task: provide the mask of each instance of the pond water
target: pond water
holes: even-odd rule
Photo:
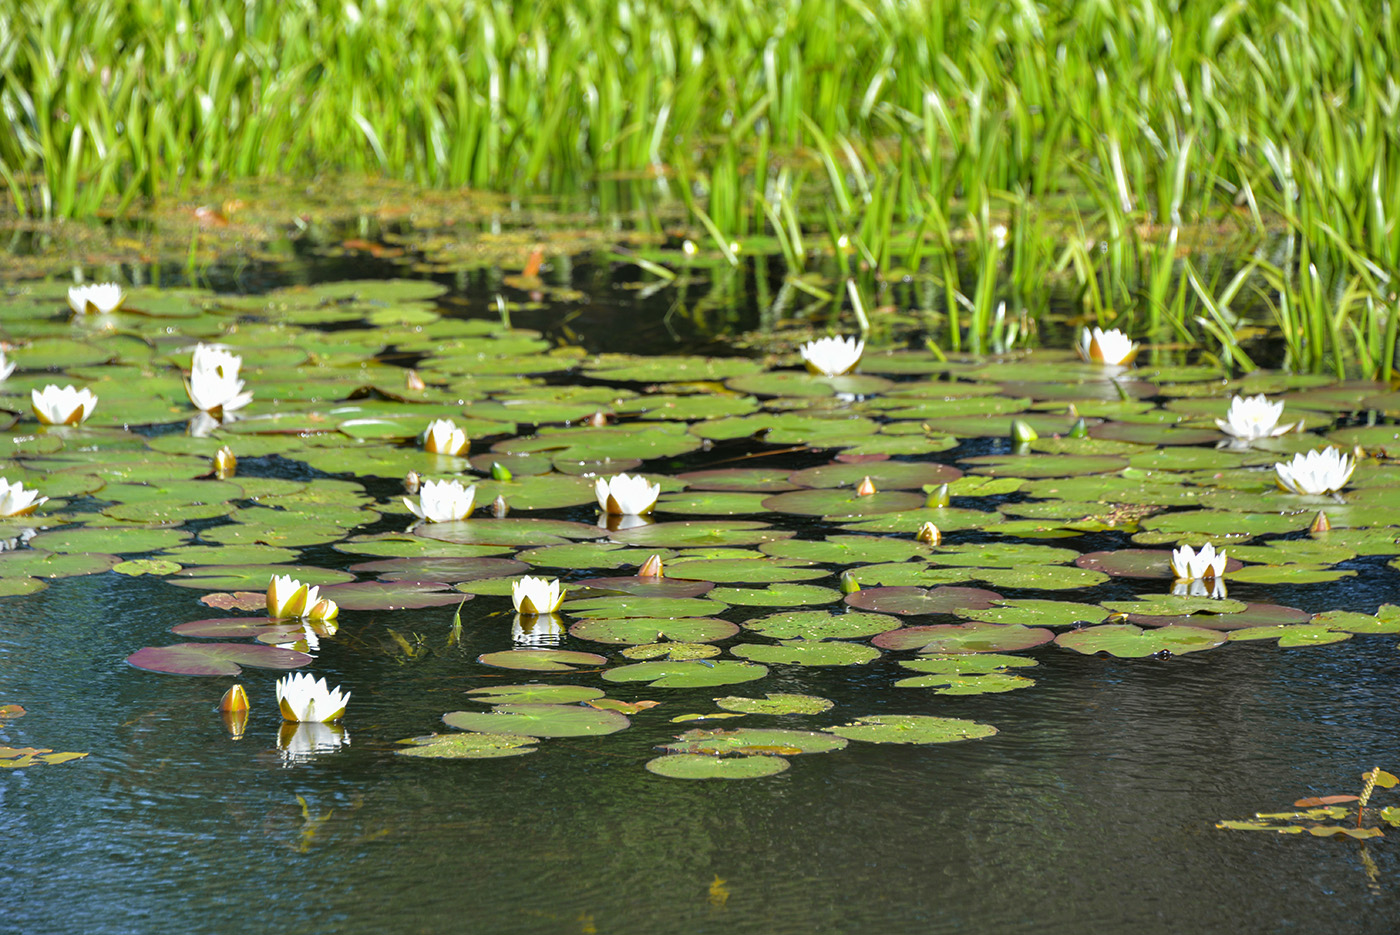
[[[6,409],[24,414],[29,388],[77,380],[102,400],[86,426],[46,431],[25,414],[2,440],[7,473],[53,497],[34,517],[2,521],[19,543],[0,560],[0,704],[23,704],[24,716],[0,719],[0,744],[88,753],[84,759],[6,769],[0,791],[9,931],[559,932],[1379,932],[1397,916],[1395,835],[1367,840],[1216,830],[1215,821],[1288,810],[1302,796],[1359,792],[1363,770],[1396,767],[1396,569],[1400,492],[1387,387],[1270,373],[1228,383],[1201,368],[1163,362],[1112,375],[1055,351],[1000,362],[869,351],[858,377],[811,378],[786,358],[657,360],[618,353],[661,344],[655,323],[634,327],[626,303],[512,309],[513,330],[460,317],[442,287],[357,283],[244,297],[132,290],[125,313],[68,320],[58,287],[27,287],[0,310],[18,370],[1,388]],[[675,688],[612,680],[629,645],[570,634],[520,643],[504,575],[467,573],[470,562],[514,558],[584,597],[581,579],[629,575],[654,550],[674,577],[711,580],[716,590],[638,615],[615,590],[563,609],[561,626],[616,617],[709,617],[744,625],[788,611],[879,614],[887,631],[922,625],[1015,625],[1047,628],[1045,641],[1015,652],[1033,686],[979,695],[900,686],[922,654],[848,633],[850,660],[764,655],[782,644],[760,626],[709,638],[724,655],[682,665],[702,677],[751,657],[755,681]],[[126,664],[136,650],[192,641],[171,626],[258,611],[211,609],[201,597],[257,590],[293,561],[308,581],[366,562],[424,555],[460,560],[457,577],[428,579],[432,606],[393,610],[345,590],[338,633],[322,635],[305,669],[353,692],[340,742],[311,752],[289,750],[272,692],[280,669],[244,667],[252,714],[241,739],[231,737],[215,706],[233,677],[165,675]],[[616,734],[543,738],[528,755],[466,760],[405,757],[403,740],[441,731],[444,712],[492,709],[466,691],[530,683],[580,685],[636,707]],[[756,728],[816,732],[881,714],[950,718],[996,727],[994,735],[948,743],[851,742],[841,750],[801,753],[792,737],[742,751],[789,764],[779,775],[731,781],[671,779],[646,768],[684,731]],[[188,436],[182,376],[194,340],[227,342],[240,356],[254,403],[208,437]],[[654,526],[612,533],[597,527],[589,460],[606,456],[663,483]],[[477,515],[411,535],[398,481],[405,471],[477,477]],[[1330,442],[1368,447],[1343,499],[1277,492],[1271,464]],[[1140,659],[1074,651],[1065,636],[1101,627],[1112,612],[1132,613],[1148,638],[1185,613],[1196,642]],[[1307,430],[1239,449],[1213,447],[1232,391],[1281,397]],[[1227,599],[1172,598],[1167,549],[1209,539],[1233,555]],[[599,653],[604,661],[557,674],[501,668],[478,659],[522,647]],[[818,695],[829,711],[720,718],[717,696]],[[429,420],[451,413],[470,427],[472,461],[427,454],[413,441]],[[942,611],[902,616],[894,587],[968,588]],[[901,465],[950,465],[948,506],[924,506],[938,486]],[[202,476],[223,443],[241,459],[230,489]],[[350,571],[374,590],[433,565]],[[568,325],[589,351],[559,350],[530,331]],[[389,347],[415,364],[427,388],[407,388],[403,370],[375,362]],[[1006,438],[1015,417],[1038,426],[1041,438],[1019,453]],[[854,496],[850,459],[881,488],[865,502]],[[915,530],[932,517],[944,532],[941,547],[914,543]],[[1121,556],[1111,574],[1074,559],[1090,552]],[[864,587],[844,601],[836,588],[845,569]],[[499,490],[513,509],[502,522],[486,506]],[[1318,510],[1329,514],[1332,531],[1308,533]],[[700,480],[693,471],[764,470]],[[491,479],[492,461],[511,467],[511,480]],[[575,427],[600,409],[605,425]],[[1289,632],[1312,645],[1280,648]]]

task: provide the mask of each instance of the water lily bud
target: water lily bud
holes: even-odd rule
[[[227,690],[221,698],[218,709],[225,712],[238,711],[247,711],[249,707],[249,701],[245,690],[241,684],[236,683]]]
[[[662,561],[659,554],[653,554],[638,568],[637,577],[663,577],[664,573],[664,569]]]
[[[426,389],[426,385],[418,373],[413,368],[406,371],[406,377],[405,381],[407,389],[414,392],[422,392]]]
[[[917,532],[915,537],[917,541],[923,542],[934,546],[941,544],[941,532],[932,522],[925,522],[920,527]]]
[[[308,619],[315,621],[332,621],[338,616],[338,605],[332,600],[328,598],[319,598],[307,611],[305,615]]]
[[[1088,437],[1087,424],[1085,418],[1079,417],[1067,434],[1067,437],[1071,438],[1080,439]]]
[[[925,503],[925,507],[930,508],[944,508],[949,506],[950,502],[949,484],[944,483],[930,489]]]
[[[503,496],[498,494],[491,504],[491,512],[493,517],[498,518],[503,518],[507,516],[510,510]]]
[[[1324,511],[1319,511],[1309,529],[1310,534],[1315,535],[1330,531],[1331,527],[1329,519]]]
[[[857,487],[855,492],[857,496],[869,496],[874,495],[877,491],[872,479],[866,475]]]
[[[1010,437],[1013,442],[1024,444],[1034,441],[1038,439],[1038,434],[1030,424],[1024,420],[1018,418],[1012,420]]]
[[[862,589],[851,571],[848,570],[841,573],[839,581],[840,585],[840,589],[843,594],[852,594]]]
[[[493,480],[502,481],[509,481],[513,479],[512,472],[498,462],[493,462],[490,469],[490,475]]]
[[[235,475],[237,466],[237,460],[230,447],[226,445],[217,451],[213,459],[214,475],[222,480]]]
[[[584,420],[584,424],[592,427],[599,428],[605,427],[608,423],[608,419],[605,413],[601,411],[597,411]]]
[[[698,252],[698,247],[693,240],[685,239],[682,245],[682,252],[687,256],[695,256]]]
[[[403,480],[403,485],[406,492],[411,495],[418,493],[421,486],[422,478],[420,474],[416,471],[410,470],[405,476]]]

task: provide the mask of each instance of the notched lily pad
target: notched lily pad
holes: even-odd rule
[[[1195,627],[1175,625],[1145,630],[1131,624],[1104,624],[1061,634],[1055,641],[1062,647],[1086,654],[1106,653],[1118,657],[1145,657],[1159,654],[1174,655],[1210,649],[1220,645],[1226,641],[1226,635],[1218,631]]]
[[[482,654],[477,661],[486,665],[502,668],[529,671],[572,671],[581,667],[598,667],[606,664],[606,657],[591,653],[552,649],[526,649],[502,651]]]
[[[579,705],[547,704],[503,704],[488,712],[456,711],[443,715],[444,723],[462,730],[544,737],[589,736],[611,734],[631,726],[628,718],[620,713]]]
[[[982,610],[992,607],[994,602],[1002,599],[1002,595],[988,590],[947,586],[930,589],[907,587],[892,587],[868,588],[846,595],[844,600],[848,605],[869,611],[906,615],[951,614],[961,610]]]
[[[766,664],[780,664],[804,666],[843,666],[867,664],[881,656],[880,651],[872,646],[835,640],[823,640],[813,641],[797,639],[784,641],[776,644],[740,644],[730,648],[730,652],[738,657]]]
[[[489,686],[469,690],[467,694],[472,700],[487,704],[572,704],[603,697],[604,692],[599,689],[576,685],[535,683],[515,685]]]
[[[949,653],[1008,652],[1027,649],[1047,643],[1054,639],[1054,634],[1048,629],[1010,624],[972,622],[958,625],[937,625],[908,627],[881,634],[872,640],[873,645],[892,650],[918,650],[922,652]]]
[[[304,653],[266,645],[216,642],[212,643],[186,643],[160,647],[146,647],[127,657],[126,661],[136,668],[171,674],[233,676],[240,674],[243,666],[283,670],[298,668],[313,662],[313,657]]]
[[[713,699],[717,706],[724,710],[748,714],[787,715],[795,714],[802,715],[820,714],[834,706],[832,701],[817,696],[785,693],[767,693],[766,697],[762,699],[739,696],[726,696]]]
[[[984,738],[996,734],[998,728],[969,720],[919,715],[874,715],[859,717],[848,724],[827,728],[828,732],[853,740],[875,743],[932,744]]]
[[[679,688],[702,687],[741,683],[760,679],[769,673],[765,666],[747,662],[697,660],[674,662],[651,661],[609,669],[603,673],[603,679],[614,682],[648,682],[655,688]]]
[[[490,759],[517,756],[537,752],[538,737],[495,733],[466,732],[444,735],[435,733],[424,736],[404,739],[396,742],[409,746],[394,751],[397,755],[438,759]]]

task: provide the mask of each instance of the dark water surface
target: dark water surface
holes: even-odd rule
[[[844,752],[793,757],[790,771],[769,779],[727,783],[668,780],[643,770],[653,745],[690,726],[666,723],[675,713],[709,710],[719,690],[610,689],[613,697],[663,700],[622,735],[544,740],[537,754],[488,762],[425,761],[391,755],[394,740],[436,729],[439,712],[475,706],[460,694],[469,687],[531,680],[527,673],[487,672],[474,657],[511,644],[506,599],[481,597],[465,606],[463,645],[445,647],[452,607],[393,614],[395,628],[420,634],[434,651],[414,663],[386,655],[375,614],[345,612],[341,636],[325,642],[315,670],[355,691],[346,722],[352,745],[304,762],[286,763],[276,749],[275,673],[244,672],[255,709],[245,738],[230,740],[214,708],[222,680],[154,676],[120,664],[125,653],[167,639],[166,627],[201,616],[194,591],[107,575],[60,580],[24,601],[0,603],[0,697],[23,700],[29,715],[0,728],[2,742],[93,752],[86,760],[9,772],[0,782],[7,910],[0,929],[18,932],[716,932],[1383,932],[1399,917],[1394,845],[1217,831],[1214,820],[1285,808],[1297,796],[1355,790],[1364,768],[1396,764],[1395,637],[1357,637],[1345,643],[1285,652],[1256,642],[1169,660],[1111,660],[1040,648],[1033,689],[964,699],[886,687],[897,669],[887,658],[859,670],[775,669],[760,690],[820,692],[838,703],[826,716],[782,719],[782,726],[818,727],[864,713],[923,713],[975,718],[1001,728],[988,740],[919,748],[852,743]],[[596,685],[595,674],[546,679]],[[728,900],[709,893],[718,876]]]

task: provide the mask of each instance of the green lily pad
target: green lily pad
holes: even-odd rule
[[[708,599],[733,605],[754,606],[801,606],[831,603],[841,600],[841,593],[833,589],[811,585],[778,583],[763,588],[738,588],[726,587],[716,588],[707,595]]]
[[[774,755],[762,756],[722,757],[699,754],[668,754],[649,760],[644,767],[652,773],[669,778],[688,779],[743,779],[762,778],[778,774],[788,769],[790,765],[783,757]]]
[[[42,578],[56,578],[98,574],[116,567],[121,562],[117,556],[100,553],[84,553],[58,554],[36,549],[26,549],[0,552],[0,578],[21,579],[25,577]]]
[[[798,489],[796,485],[787,480],[790,471],[773,468],[729,468],[689,472],[676,475],[675,479],[684,482],[689,489],[723,491],[777,493]]]
[[[717,706],[724,710],[748,714],[785,715],[795,714],[804,715],[820,714],[834,706],[832,701],[816,696],[785,693],[767,693],[766,697],[762,699],[737,696],[727,696],[713,699]]]
[[[744,628],[778,640],[798,639],[813,640],[861,638],[899,628],[898,619],[881,614],[851,612],[842,614],[819,610],[783,612],[743,622]]]
[[[698,660],[694,661],[657,661],[645,662],[604,670],[603,679],[614,682],[649,682],[653,688],[677,688],[708,687],[746,682],[763,678],[769,672],[765,666],[747,662]]]
[[[833,752],[847,747],[847,740],[829,733],[772,728],[738,728],[733,730],[691,730],[677,737],[675,742],[660,747],[668,752],[707,755],[712,757],[792,755]]]
[[[1102,606],[1114,612],[1154,616],[1180,615],[1201,613],[1214,614],[1234,614],[1245,610],[1245,603],[1236,600],[1205,597],[1180,596],[1171,594],[1139,595],[1137,600],[1116,600],[1104,601]]]
[[[1060,634],[1055,640],[1062,647],[1086,654],[1106,653],[1118,657],[1142,657],[1165,653],[1176,655],[1213,648],[1225,642],[1226,636],[1222,632],[1196,627],[1175,625],[1145,630],[1131,624],[1105,624]]]
[[[546,546],[526,550],[516,554],[516,559],[537,567],[576,569],[605,569],[641,566],[653,553],[660,554],[664,560],[674,554],[666,550],[638,549],[627,548],[617,543],[602,541],[595,541]]]
[[[724,520],[707,521],[687,521],[667,522],[635,527],[610,533],[610,539],[630,546],[676,548],[721,547],[752,545],[790,538],[794,535],[793,531],[776,529],[764,523],[752,521]]]
[[[649,358],[637,358],[618,355],[601,360],[596,366],[584,371],[585,375],[596,379],[625,382],[687,381],[715,381],[757,372],[763,368],[760,362],[738,358],[715,358],[672,356]]]
[[[758,583],[793,582],[827,577],[831,571],[800,560],[772,559],[754,552],[751,558],[731,559],[681,558],[666,562],[665,571],[668,577],[726,583]]]
[[[470,732],[444,735],[433,734],[397,741],[410,746],[393,751],[399,755],[425,758],[448,759],[487,759],[517,756],[535,752],[538,738],[516,735]]]
[[[241,673],[243,666],[283,670],[298,668],[314,661],[312,656],[292,650],[257,644],[215,642],[211,643],[186,643],[160,647],[146,647],[128,656],[126,660],[130,665],[144,670],[183,675],[204,675],[235,676]]]
[[[716,600],[697,598],[666,598],[623,595],[611,597],[597,597],[572,600],[564,605],[563,611],[575,616],[611,620],[632,617],[656,618],[661,617],[705,617],[717,611]]]
[[[653,617],[629,618],[616,619],[585,619],[569,627],[570,636],[597,642],[621,644],[645,644],[664,639],[683,642],[713,642],[733,636],[739,629],[735,624],[714,617],[687,618]]]
[[[1274,626],[1307,623],[1312,616],[1299,609],[1272,604],[1251,602],[1244,605],[1242,609],[1233,610],[1228,607],[1217,613],[1191,613],[1158,615],[1129,613],[1128,622],[1141,626],[1157,626],[1180,625],[1225,631],[1255,626]],[[1216,601],[1212,604],[1238,604],[1233,601],[1225,602]]]
[[[630,726],[629,718],[619,713],[585,706],[558,704],[503,704],[488,712],[468,711],[454,711],[443,715],[443,721],[449,726],[463,730],[541,737],[595,736],[615,733]]]
[[[269,641],[275,643],[290,642],[303,638],[304,626],[300,620],[283,620],[267,617],[236,617],[232,618],[218,618],[186,622],[172,627],[170,631],[180,636],[224,640],[240,638],[258,639],[264,636],[282,637]]]
[[[713,658],[722,652],[719,648],[708,644],[683,642],[657,642],[629,646],[621,651],[623,657],[634,660],[650,660],[663,659],[673,661],[682,661]]]
[[[1000,693],[1032,687],[1036,681],[1024,677],[1001,672],[967,675],[955,673],[943,673],[909,677],[895,681],[894,686],[904,688],[932,688],[939,695],[974,695]]]
[[[1327,644],[1346,640],[1352,637],[1351,633],[1343,631],[1333,630],[1324,625],[1310,624],[1297,624],[1293,625],[1250,627],[1230,631],[1227,636],[1230,641],[1272,640],[1277,638],[1279,647],[1289,648]]]
[[[607,535],[607,531],[587,524],[557,520],[514,518],[475,518],[465,521],[421,524],[414,532],[422,538],[463,545],[538,546],[564,543],[572,540],[597,538]]]
[[[393,558],[351,565],[349,571],[363,574],[375,574],[383,581],[408,580],[458,583],[477,579],[521,574],[528,571],[529,566],[523,562],[500,557],[447,557],[428,556],[418,557]]]
[[[187,568],[167,579],[169,583],[182,587],[212,590],[265,590],[273,577],[287,575],[307,584],[322,586],[353,581],[355,576],[351,573],[301,565],[208,565]]]
[[[977,577],[989,585],[999,588],[1023,588],[1045,590],[1079,590],[1094,587],[1110,579],[1106,574],[1074,567],[1054,566],[1003,569],[988,569],[977,572]]]
[[[1079,553],[1073,550],[1035,544],[1008,542],[989,542],[963,545],[951,545],[936,549],[929,556],[929,561],[935,565],[966,566],[982,569],[995,568],[1017,569],[1030,565],[1043,565],[1075,561]]]
[[[576,685],[532,683],[534,684],[491,686],[468,690],[467,694],[471,700],[493,705],[500,704],[571,704],[603,697],[605,693],[598,689]]]
[[[911,558],[929,556],[930,547],[915,540],[872,536],[832,535],[818,540],[788,540],[761,545],[759,551],[775,557],[836,564],[849,564],[904,561]]]
[[[963,476],[961,470],[935,462],[890,461],[864,461],[856,463],[834,463],[794,472],[788,476],[789,483],[808,488],[820,488],[857,487],[865,477],[869,477],[877,490],[917,490],[926,485],[937,485],[954,481]]]
[[[683,493],[664,494],[658,499],[655,508],[659,513],[692,514],[708,516],[722,516],[766,513],[763,502],[769,495],[764,493],[709,491],[688,491]]]
[[[1074,477],[1115,472],[1127,466],[1127,458],[1101,455],[1082,455],[1078,456],[1051,454],[1041,455],[1031,454],[1019,456],[982,456],[962,459],[959,463],[967,466],[972,473],[998,477],[1038,478],[1057,477]]]
[[[915,715],[861,716],[848,724],[827,728],[828,732],[853,740],[874,743],[931,744],[984,738],[996,734],[998,730],[993,726],[962,719]]]
[[[813,641],[798,639],[783,641],[777,644],[739,644],[730,648],[730,652],[737,657],[765,664],[780,664],[806,666],[842,666],[866,664],[878,658],[881,654],[879,650],[867,645],[833,640]]]
[[[1380,607],[1375,616],[1345,611],[1330,611],[1314,615],[1311,620],[1311,624],[1325,626],[1333,630],[1339,630],[1356,634],[1387,634],[1400,632],[1400,609],[1395,605],[1387,604]]]
[[[591,653],[551,649],[525,649],[502,651],[482,654],[477,661],[486,665],[502,668],[529,671],[572,671],[581,667],[596,667],[605,665],[607,661],[605,657]]]
[[[816,397],[841,395],[856,396],[878,394],[894,385],[889,380],[875,376],[856,374],[847,374],[833,377],[811,374],[804,371],[773,371],[729,378],[725,382],[730,389],[762,396],[795,397]]]
[[[904,668],[923,673],[934,674],[950,673],[964,675],[981,675],[1000,671],[1010,668],[1034,667],[1038,665],[1037,661],[1026,657],[992,653],[974,654],[962,654],[944,653],[924,655],[917,659],[901,661],[899,665]]]
[[[1109,616],[1109,611],[1098,605],[1035,599],[1009,599],[996,602],[997,606],[982,610],[970,611],[965,614],[969,619],[998,624],[1016,624],[1037,627],[1069,626],[1100,623]]]
[[[470,600],[472,595],[449,589],[449,584],[442,582],[402,580],[379,582],[355,582],[322,587],[320,596],[332,599],[344,610],[385,610],[412,609],[460,604],[463,600]]]
[[[578,596],[602,597],[611,594],[658,598],[683,598],[703,596],[715,588],[712,582],[686,580],[672,577],[632,576],[615,576],[581,579],[570,584],[571,592]]]
[[[852,517],[857,518],[921,508],[925,501],[924,495],[901,491],[883,491],[860,497],[850,488],[829,489],[806,489],[769,496],[762,501],[763,508],[774,511],[799,515],[838,518]]]
[[[60,553],[75,553],[90,552],[124,554],[156,551],[185,544],[192,538],[192,532],[180,529],[129,527],[106,527],[102,528],[72,528],[39,533],[30,540],[30,547]]]

